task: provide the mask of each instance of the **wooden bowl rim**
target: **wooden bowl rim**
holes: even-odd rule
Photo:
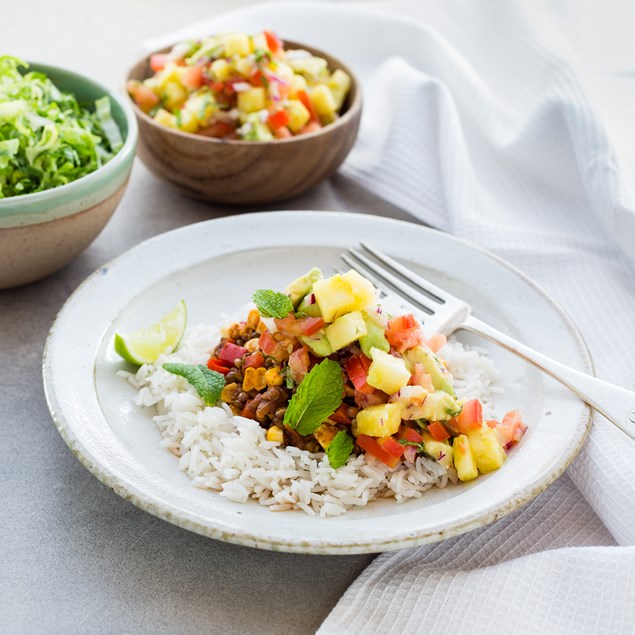
[[[361,87],[355,75],[348,66],[332,55],[311,46],[282,38],[285,48],[289,46],[289,50],[304,49],[317,56],[332,60],[340,68],[351,77],[351,86],[354,90],[353,100],[347,110],[334,122],[329,124],[314,132],[297,135],[288,138],[263,141],[256,141],[214,138],[171,128],[158,123],[140,108],[130,96],[127,89],[127,83],[131,78],[133,71],[141,64],[148,61],[151,56],[156,53],[163,53],[171,50],[174,44],[166,46],[145,55],[134,63],[130,68],[127,74],[123,92],[131,105],[136,116],[162,131],[187,139],[196,139],[204,143],[209,143],[219,146],[231,145],[260,147],[270,145],[288,144],[310,139],[348,125],[358,116],[362,108],[362,94]]]

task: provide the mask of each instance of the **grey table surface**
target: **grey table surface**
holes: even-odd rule
[[[352,581],[372,559],[372,555],[334,557],[282,554],[245,548],[208,539],[162,521],[125,502],[83,468],[66,447],[50,419],[43,392],[40,367],[45,340],[54,317],[72,291],[96,268],[148,237],[185,225],[238,212],[183,198],[151,174],[137,161],[125,197],[107,228],[78,259],[57,274],[31,285],[0,292],[0,419],[4,440],[0,447],[0,632],[7,633],[196,633],[313,633]],[[246,3],[223,0],[191,0],[180,6],[166,0],[122,0],[70,2],[47,0],[26,0],[5,4],[0,25],[2,52],[86,72],[109,86],[120,85],[126,69],[140,53],[140,41]],[[408,215],[361,190],[340,175],[309,193],[271,209],[342,209],[404,218]]]

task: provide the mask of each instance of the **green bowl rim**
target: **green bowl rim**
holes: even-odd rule
[[[138,139],[138,127],[135,115],[127,100],[113,90],[108,88],[100,82],[78,72],[62,67],[37,62],[27,61],[30,69],[41,71],[47,74],[51,72],[60,72],[68,74],[81,81],[90,83],[107,95],[121,108],[125,115],[128,126],[126,138],[123,145],[114,157],[107,163],[96,170],[72,182],[39,192],[0,198],[0,216],[9,217],[26,211],[31,205],[63,197],[75,190],[77,195],[87,194],[100,182],[106,182],[126,164],[134,156]]]

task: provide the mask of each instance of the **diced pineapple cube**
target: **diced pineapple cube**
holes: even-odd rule
[[[356,271],[352,269],[342,275],[343,279],[348,282],[351,288],[357,304],[356,309],[362,310],[375,303],[376,301],[376,290],[373,284]]]
[[[336,351],[352,343],[367,333],[366,325],[360,311],[354,311],[341,316],[325,329],[327,339],[331,347],[332,351]]]
[[[248,36],[243,33],[229,33],[224,37],[225,55],[229,57],[234,55],[245,56],[250,53],[250,42]]]
[[[369,407],[359,411],[356,417],[356,430],[357,434],[364,434],[375,437],[387,437],[396,433],[401,423],[401,406],[396,403],[389,403]]]
[[[351,79],[349,75],[340,69],[336,69],[331,76],[327,84],[330,89],[334,99],[336,111],[339,111],[342,107],[347,94],[350,89],[351,83]]]
[[[262,87],[257,87],[238,93],[237,106],[241,111],[248,113],[255,112],[264,109],[266,105],[266,98],[265,89]]]
[[[330,121],[333,119],[336,109],[335,101],[329,87],[324,84],[318,84],[311,89],[310,96],[311,101],[317,113],[324,119]]]
[[[390,395],[395,393],[408,384],[411,375],[407,368],[403,359],[395,357],[377,348],[372,347],[370,351],[372,362],[369,369],[367,380],[368,384]]]
[[[447,468],[452,467],[453,465],[453,455],[454,453],[452,448],[449,444],[432,440],[428,440],[424,442],[424,450],[440,464]]]
[[[188,91],[180,83],[173,81],[165,84],[163,88],[163,100],[165,105],[170,111],[181,107],[188,97]]]
[[[325,451],[339,431],[337,427],[326,423],[322,423],[318,429],[314,431],[314,435],[317,440]]]
[[[195,113],[188,109],[184,107],[180,112],[176,119],[178,127],[182,130],[187,132],[194,133],[198,132],[199,126],[199,122],[197,117]]]
[[[230,75],[231,67],[225,59],[217,59],[212,62],[210,66],[210,70],[212,78],[218,81],[224,81],[228,79]]]
[[[254,63],[250,59],[246,58],[239,58],[234,64],[236,71],[244,77],[249,78],[254,73],[255,69]]]
[[[269,428],[266,433],[266,437],[267,441],[270,441],[278,443],[283,443],[284,437],[283,430],[279,427],[274,425]]]
[[[354,309],[356,304],[356,300],[349,283],[339,274],[327,278],[321,279],[316,281],[313,286],[313,292],[323,318],[328,323],[332,322],[339,317]]]
[[[486,425],[481,427],[468,433],[468,437],[478,469],[481,473],[487,473],[496,470],[502,466],[506,458],[505,452],[494,430]]]
[[[301,101],[297,100],[289,100],[286,109],[290,117],[290,120],[288,124],[289,129],[294,133],[298,132],[307,124],[310,119],[310,113]]]
[[[453,443],[454,457],[454,464],[458,474],[458,478],[462,481],[467,481],[475,479],[478,475],[477,466],[470,445],[467,435],[460,435],[455,438]]]
[[[306,80],[303,76],[294,74],[291,81],[290,90],[290,96],[295,96],[298,92],[306,90],[307,86]]]
[[[253,47],[254,51],[258,49],[265,51],[269,50],[266,37],[263,31],[254,35],[252,39],[253,43]]]
[[[413,420],[423,418],[423,407],[429,392],[420,386],[410,386],[406,385],[398,390],[391,398],[390,401],[400,403],[402,407],[402,419],[407,420]]]
[[[176,128],[177,127],[175,115],[162,108],[160,108],[154,116],[154,121],[161,125],[172,128]]]

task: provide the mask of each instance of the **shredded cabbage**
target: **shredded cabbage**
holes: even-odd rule
[[[81,107],[74,95],[59,90],[45,74],[38,72],[21,73],[19,69],[29,67],[22,60],[9,56],[0,56],[0,198],[47,190],[73,181],[97,169],[111,159],[123,145],[121,133],[111,115],[109,97],[105,96],[95,101],[94,113]]]

